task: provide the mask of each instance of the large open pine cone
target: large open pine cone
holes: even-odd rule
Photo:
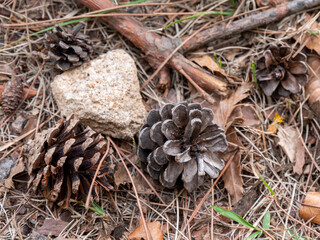
[[[217,125],[212,123],[214,115],[210,109],[201,107],[198,103],[181,103],[176,105],[170,104],[166,104],[160,109],[150,111],[147,117],[147,124],[142,127],[139,134],[139,142],[138,155],[140,159],[142,168],[147,171],[152,178],[159,181],[164,187],[171,188],[175,187],[178,179],[182,179],[185,189],[190,192],[196,189],[203,181],[203,177],[206,173],[212,178],[218,177],[220,171],[224,166],[224,162],[216,153],[225,151],[227,147],[227,143],[224,131]]]
[[[92,43],[86,36],[78,34],[82,26],[80,23],[72,33],[65,32],[60,26],[55,27],[52,31],[45,33],[45,46],[48,52],[48,56],[49,60],[47,64],[52,65],[63,71],[79,66],[85,61],[89,59],[92,54]]]
[[[29,185],[35,193],[40,187],[45,197],[51,202],[55,202],[62,207],[67,207],[70,197],[79,195],[78,191],[85,196],[87,196],[94,175],[101,159],[106,150],[107,144],[103,137],[99,135],[89,128],[83,131],[78,131],[79,120],[75,119],[71,116],[67,120],[61,119],[56,126],[37,134],[32,142],[28,144],[29,151],[27,154],[27,170],[30,177]],[[99,170],[96,181],[106,189],[112,188],[108,182],[110,178],[111,169],[104,162]],[[98,200],[98,193],[99,185],[97,183],[91,192],[95,200]]]
[[[265,51],[262,57],[257,61],[256,68],[256,76],[259,84],[264,93],[268,96],[274,95],[275,96],[282,96],[286,97],[290,95],[290,93],[296,93],[300,92],[302,86],[306,84],[308,79],[308,69],[306,63],[305,63],[307,59],[306,55],[300,52],[294,57],[290,56],[291,52],[290,48],[283,46],[270,45]]]

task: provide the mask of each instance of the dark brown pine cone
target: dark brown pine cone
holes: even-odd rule
[[[203,181],[203,177],[206,173],[212,178],[217,178],[221,169],[224,167],[224,162],[216,153],[225,151],[227,147],[227,143],[224,131],[217,125],[212,123],[214,115],[210,109],[201,107],[198,103],[181,103],[176,105],[170,104],[166,104],[160,109],[150,111],[147,117],[147,124],[142,127],[139,134],[139,142],[138,155],[140,159],[142,168],[149,173],[152,178],[159,181],[164,187],[171,188],[176,186],[177,180],[182,179],[185,189],[190,192],[196,189]]]
[[[51,202],[55,202],[59,206],[65,208],[67,207],[71,196],[76,197],[81,194],[86,197],[89,191],[90,186],[98,165],[107,148],[107,144],[103,137],[99,135],[89,128],[83,131],[79,131],[78,127],[79,121],[72,116],[66,120],[61,119],[56,126],[37,134],[32,142],[28,144],[27,163],[27,170],[30,177],[29,185],[35,193],[41,189],[45,197]],[[113,189],[109,182],[112,170],[104,161],[96,178],[97,183],[92,191],[92,195],[95,200],[98,200],[98,192],[100,184],[106,189]]]
[[[23,97],[23,85],[21,79],[13,75],[11,79],[4,86],[1,96],[1,105],[5,114],[8,115],[12,114],[17,108],[21,102]]]
[[[82,35],[78,34],[83,24],[79,24],[72,33],[65,32],[60,26],[56,26],[52,31],[46,33],[44,42],[46,47],[48,56],[48,60],[47,64],[52,65],[61,70],[65,71],[70,69],[81,65],[82,63],[90,58],[92,54],[92,43],[87,36]]]
[[[308,77],[308,69],[306,63],[305,63],[307,59],[306,55],[300,52],[295,57],[291,57],[291,48],[283,46],[270,45],[265,51],[262,57],[257,61],[256,66],[256,77],[259,84],[264,93],[268,96],[282,96],[286,97],[290,95],[290,93],[296,93],[300,92],[301,88],[307,83]]]

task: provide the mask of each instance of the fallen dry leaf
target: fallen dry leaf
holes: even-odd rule
[[[299,135],[297,131],[292,127],[288,126],[283,126],[285,127],[279,127],[278,135],[280,142],[279,140],[279,144],[282,148],[288,157],[291,162],[294,162],[295,160],[296,150],[299,140]]]
[[[279,144],[291,162],[295,163],[294,170],[295,173],[302,174],[302,169],[305,163],[305,150],[303,145],[299,137],[299,134],[295,128],[289,126],[285,126],[283,127],[279,127],[277,136],[279,137]]]
[[[244,105],[237,106],[232,113],[228,120],[228,122],[236,122],[242,125],[252,127],[256,127],[260,125],[260,121],[254,109],[254,106],[251,104],[242,104]]]
[[[119,164],[118,163],[117,168],[114,174],[114,181],[117,188],[118,188],[120,184],[130,183],[131,182],[127,172],[124,166],[122,165],[124,164]]]
[[[303,168],[305,164],[305,149],[303,143],[300,141],[299,141],[297,146],[296,153],[296,161],[294,166],[293,167],[293,172],[299,174],[300,176],[303,172]]]
[[[230,161],[231,161],[230,165],[222,176],[223,182],[224,180],[224,185],[230,195],[231,195],[232,199],[232,205],[234,205],[242,198],[243,194],[243,181],[241,175],[241,169],[242,171],[240,160],[241,162],[241,153],[239,150]],[[238,137],[235,131],[232,127],[230,127],[226,134],[228,142],[231,142],[237,145],[241,145],[241,142]],[[231,148],[235,148],[229,145],[227,152],[223,157],[225,161],[229,160],[229,158],[235,153],[232,151],[228,151],[233,149]]]
[[[149,229],[151,236],[153,240],[163,240],[163,231],[159,228],[161,228],[161,226],[160,222],[156,221],[154,222],[147,222],[147,228]],[[139,226],[128,236],[130,240],[136,240],[147,239],[147,237],[143,224],[142,220],[139,220]]]
[[[238,55],[240,53],[240,49],[236,48],[232,48],[234,49],[230,49],[225,52],[227,53],[224,53],[225,58],[229,61],[232,61],[236,55]]]
[[[4,81],[8,81],[8,80],[13,73],[14,75],[14,71],[10,65],[6,64],[0,64],[0,82]]]
[[[320,193],[316,192],[308,192],[305,199],[304,204],[306,205],[302,205],[299,211],[299,216],[307,221],[308,221],[312,218],[314,218],[310,221],[313,222],[319,225],[320,225]]]
[[[22,130],[21,135],[23,135],[27,133],[36,128],[38,119],[37,116],[31,115],[28,119],[28,120],[23,129]],[[34,137],[35,133],[35,132],[25,137],[24,142],[27,142]]]
[[[227,98],[222,100],[219,104],[217,108],[218,109],[213,110],[215,114],[214,121],[217,124],[226,130],[228,129],[228,128],[232,123],[233,122],[228,122],[228,120],[234,110],[239,102],[244,99],[249,95],[248,91],[254,86],[250,83],[243,83],[240,87]]]
[[[306,86],[306,95],[309,96],[308,103],[309,101],[310,106],[313,110],[319,117],[320,113],[320,58],[318,57],[309,57],[307,61],[307,62],[311,69],[309,72],[309,80]]]
[[[240,79],[235,76],[230,75],[225,72],[224,69],[221,68],[214,58],[213,58],[208,55],[203,55],[201,56],[200,56],[189,58],[189,60],[193,61],[202,67],[206,67],[207,68],[213,73],[219,77],[224,78],[231,82],[237,81],[238,82],[242,80]]]
[[[208,55],[204,55],[200,56],[189,58],[190,61],[194,61],[195,62],[202,67],[206,67],[207,68],[212,72],[221,72],[224,76],[225,74],[225,73],[223,69],[221,68],[220,67],[218,63],[217,63],[215,59],[214,59]]]
[[[147,183],[140,174],[137,174],[137,175],[133,177],[133,180],[137,189],[137,190],[139,193],[148,194],[153,194],[153,191]],[[150,178],[148,174],[146,177],[151,183],[152,181],[151,176]]]
[[[51,235],[58,236],[64,229],[69,223],[61,220],[60,219],[54,220],[56,219],[47,219],[47,217],[44,221],[43,225],[37,229],[37,232],[40,234],[48,236],[49,234]]]
[[[243,217],[252,207],[256,201],[260,196],[260,193],[258,187],[260,185],[256,185],[256,186],[252,188],[244,193],[244,197],[242,199],[238,201],[232,210],[235,213]]]
[[[22,158],[19,158],[16,163],[15,166],[11,169],[10,174],[6,180],[5,181],[5,187],[8,188],[14,188],[13,177],[20,173],[24,172],[25,170],[25,165]]]
[[[310,21],[314,21],[310,26],[308,29],[308,32],[301,32],[301,33],[294,36],[294,39],[298,41],[301,44],[305,44],[305,45],[308,49],[316,51],[320,56],[320,32],[319,34],[320,24],[315,20],[317,19],[311,19],[311,17],[310,15],[306,13],[305,16],[305,23],[308,24],[307,22]]]
[[[254,86],[250,83],[243,83],[240,87],[227,98],[220,101],[217,108],[213,110],[215,115],[214,122],[223,128],[227,133],[227,141],[237,144],[242,144],[234,131],[230,131],[228,130],[232,123],[234,119],[230,118],[237,105],[240,101],[244,99],[249,95],[248,91]],[[243,181],[241,175],[241,163],[240,165],[241,157],[241,152],[237,152],[233,158],[231,163],[226,171],[222,177],[225,187],[232,198],[232,203],[233,205],[239,201],[242,197],[243,191]],[[231,148],[229,145],[226,155],[223,156],[224,160],[228,160],[232,156],[233,152],[229,153]]]

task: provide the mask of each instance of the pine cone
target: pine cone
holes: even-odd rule
[[[218,156],[217,152],[222,152],[226,150],[227,146],[226,138],[223,130],[212,122],[214,116],[212,111],[207,108],[201,108],[200,104],[194,103],[181,103],[176,105],[170,104],[166,104],[159,110],[151,110],[147,117],[147,124],[142,127],[139,134],[139,142],[138,155],[140,159],[142,168],[149,173],[152,178],[159,181],[164,187],[171,188],[175,187],[181,178],[184,183],[185,189],[190,192],[196,189],[203,181],[203,177],[206,173],[212,178],[217,178],[220,170],[224,167],[224,161]]]
[[[77,196],[79,191],[85,196],[87,196],[91,183],[97,167],[102,157],[106,150],[107,143],[102,136],[97,134],[89,128],[84,131],[80,132],[77,128],[79,120],[74,119],[72,115],[68,120],[61,119],[56,126],[37,134],[32,142],[28,145],[29,151],[27,154],[27,170],[30,177],[29,186],[35,192],[41,188],[45,197],[51,202],[54,202],[65,209],[68,205],[69,200],[72,195]],[[104,162],[98,174],[96,181],[107,189],[113,188],[107,181],[111,178],[111,170]],[[92,193],[93,198],[98,201],[98,185],[94,186]]]
[[[264,93],[268,96],[274,95],[275,96],[282,96],[286,97],[290,95],[290,93],[297,93],[301,91],[301,87],[307,83],[308,77],[308,69],[306,63],[305,64],[307,58],[306,55],[300,52],[295,57],[291,57],[291,52],[290,48],[283,46],[270,45],[264,53],[262,57],[257,61],[256,68],[256,76],[259,84]]]
[[[1,96],[1,105],[6,115],[9,115],[13,113],[17,108],[21,102],[23,97],[23,85],[21,79],[16,77],[13,75],[11,79],[4,86]]]
[[[92,43],[87,37],[83,35],[81,36],[78,34],[82,26],[80,23],[72,33],[65,32],[60,26],[56,26],[52,31],[45,34],[45,46],[48,52],[48,65],[52,65],[63,71],[69,70],[70,69],[81,65],[82,63],[90,58],[92,54]]]

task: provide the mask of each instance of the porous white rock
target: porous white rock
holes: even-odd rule
[[[79,67],[56,76],[51,86],[54,97],[63,115],[66,116],[73,114],[80,119],[81,123],[92,128],[98,132],[106,134],[116,138],[125,139],[131,139],[144,122],[146,112],[139,90],[139,85],[135,63],[131,56],[123,50],[119,49],[106,53],[91,61],[86,63]]]

